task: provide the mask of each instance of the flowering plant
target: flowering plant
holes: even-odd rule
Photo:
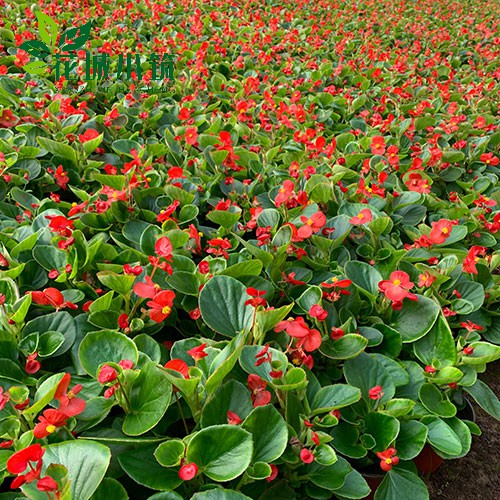
[[[449,17],[447,3],[426,1],[395,8],[393,2],[365,0],[346,10],[329,1],[268,3],[243,7],[229,1],[207,2],[186,14],[186,2],[146,2],[149,8],[120,2],[39,2],[39,6],[7,5],[0,30],[0,457],[3,485],[34,499],[146,498],[179,499],[367,498],[371,490],[363,474],[375,470],[384,475],[374,499],[429,498],[414,461],[426,446],[445,459],[464,457],[480,429],[462,413],[468,398],[499,419],[500,402],[479,376],[500,356],[499,272],[500,255],[498,73],[495,63],[497,11],[483,9],[481,0],[456,5]],[[147,62],[126,93],[115,83],[103,88],[99,80],[87,82],[83,92],[53,74],[35,77],[24,72],[30,56],[20,45],[36,47],[35,21],[44,37],[54,33],[42,9],[64,22],[92,17],[102,39],[87,44],[101,52],[127,52],[131,45],[177,52],[176,75],[170,95],[148,95],[137,89],[152,78]],[[81,57],[76,71],[83,76],[87,62]]]

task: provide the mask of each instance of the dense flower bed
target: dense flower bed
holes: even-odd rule
[[[317,1],[78,1],[25,3],[0,0],[0,395],[0,474],[6,490],[19,488],[32,499],[146,498],[157,499],[361,499],[370,495],[366,472],[385,474],[374,499],[429,498],[414,459],[429,450],[448,460],[466,455],[479,428],[463,411],[469,398],[500,419],[499,399],[478,377],[500,354],[499,272],[500,15],[487,0],[465,2]],[[66,82],[31,65],[43,42],[56,46],[64,29],[90,21],[93,28],[84,48],[96,54],[143,53],[140,82]],[[153,69],[146,54],[175,53],[175,78],[170,91],[140,92],[140,85],[151,83]],[[77,71],[83,80],[88,62],[82,53]]]

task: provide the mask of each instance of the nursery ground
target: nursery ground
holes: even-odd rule
[[[497,500],[500,490],[500,422],[491,417],[474,404],[477,417],[477,422],[483,432],[482,437],[473,437],[473,443],[470,453],[462,459],[445,461],[441,468],[429,479],[428,484],[431,500]],[[496,394],[500,395],[500,362],[497,362],[489,366],[487,373],[483,374],[481,378],[487,383]]]

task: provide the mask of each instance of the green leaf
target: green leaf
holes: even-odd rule
[[[481,365],[487,363],[492,362],[500,358],[500,347],[487,342],[479,341],[477,342],[472,342],[469,347],[472,347],[474,350],[471,355],[465,355],[462,357],[462,361],[464,364],[475,365]]]
[[[347,334],[337,340],[328,340],[327,342],[323,342],[319,349],[322,354],[331,359],[350,359],[359,355],[366,347],[368,343],[368,339],[361,335],[355,334]]]
[[[157,461],[153,455],[157,445],[153,446],[142,446],[136,449],[132,449],[123,453],[118,456],[118,460],[121,467],[129,477],[139,484],[155,490],[172,490],[178,487],[182,482],[178,475],[178,469],[163,468]]]
[[[253,313],[253,307],[249,306],[245,306],[245,302],[249,297],[246,293],[246,287],[240,282],[235,279],[228,276],[213,276],[203,288],[200,294],[199,303],[200,308],[203,319],[207,325],[217,332],[230,337],[234,337],[238,332],[248,332],[252,325]]]
[[[343,499],[351,499],[356,500],[366,498],[369,494],[371,490],[366,481],[360,473],[353,469],[346,477],[343,486],[340,488],[333,490],[336,496]]]
[[[212,362],[210,366],[210,370],[211,374],[204,385],[208,395],[209,394],[213,393],[222,383],[224,379],[230,372],[238,360],[245,343],[243,334],[239,334],[226,345],[226,346],[217,356]]]
[[[311,416],[327,412],[345,407],[355,403],[361,399],[361,392],[359,388],[344,384],[336,384],[321,388],[317,393],[311,405]]]
[[[29,407],[25,409],[22,413],[26,415],[34,415],[41,411],[46,406],[51,402],[57,389],[59,383],[62,379],[65,373],[59,373],[51,376],[42,382],[38,388],[35,394],[34,403]]]
[[[107,470],[111,457],[111,453],[109,448],[99,443],[88,440],[73,440],[47,446],[43,459],[42,477],[45,473],[46,469],[50,464],[60,464],[66,467],[71,491],[71,498],[74,500],[88,500],[97,489]]]
[[[49,271],[54,269],[61,270],[66,264],[67,260],[66,255],[63,251],[59,250],[52,246],[48,245],[38,245],[33,248],[33,256],[37,263],[45,269]]]
[[[437,450],[445,453],[448,455],[459,456],[462,450],[462,445],[460,440],[456,433],[441,419],[436,417],[428,417],[424,423],[428,426],[428,442]]]
[[[126,490],[116,479],[110,478],[104,478],[95,492],[92,496],[90,500],[128,500],[128,495]]]
[[[97,173],[93,173],[92,178],[104,186],[108,186],[116,190],[123,190],[126,182],[126,177],[123,175],[108,175]]]
[[[331,434],[334,439],[332,443],[333,447],[340,453],[351,458],[361,458],[367,455],[367,449],[360,444],[358,427],[349,423],[340,421],[340,423],[332,428]]]
[[[185,445],[182,440],[178,439],[173,439],[160,444],[154,453],[155,457],[160,464],[165,467],[171,467],[179,465],[184,455],[185,449]]]
[[[62,158],[64,158],[76,165],[77,162],[75,150],[70,146],[66,144],[55,141],[44,137],[38,136],[37,139],[38,143],[45,149],[51,153]]]
[[[355,286],[370,297],[376,297],[378,294],[378,284],[383,280],[382,276],[377,269],[364,262],[358,261],[350,261],[345,264],[344,269],[347,278],[351,280]]]
[[[381,386],[384,394],[380,401],[384,403],[390,400],[395,395],[395,387],[390,372],[372,355],[363,353],[355,358],[346,361],[344,365],[344,372],[346,380],[351,386],[358,387],[361,391],[363,399],[370,404],[374,402],[369,397],[369,390],[376,386]]]
[[[370,412],[364,417],[365,427],[365,433],[370,434],[375,440],[376,444],[373,451],[378,452],[386,450],[395,440],[398,435],[400,427],[399,420],[392,416],[376,412]]]
[[[313,461],[308,467],[308,475],[313,484],[329,490],[336,490],[342,487],[345,482],[347,476],[352,470],[352,468],[346,460],[339,456],[337,460],[333,465],[327,466],[323,466]]]
[[[445,420],[446,424],[451,428],[461,442],[462,449],[459,455],[455,454],[450,455],[440,450],[439,455],[446,459],[450,459],[461,458],[465,456],[469,453],[471,447],[472,439],[471,431],[465,422],[456,417]]]
[[[427,365],[434,366],[436,359],[439,363],[438,367],[451,366],[455,364],[457,359],[455,342],[451,330],[447,321],[443,315],[439,315],[437,321],[428,333],[422,338],[413,344],[414,351],[416,355],[421,361]]]
[[[191,500],[251,500],[251,498],[237,491],[218,488],[214,488],[209,490],[195,493],[191,498]]]
[[[207,219],[224,228],[229,229],[238,221],[241,216],[241,211],[236,212],[232,212],[220,210],[214,210],[206,215]]]
[[[56,22],[51,18],[47,15],[40,11],[34,11],[38,22],[38,30],[40,34],[42,41],[49,46],[55,46],[57,38],[58,32],[58,26]]]
[[[435,385],[427,383],[422,385],[419,391],[419,399],[427,410],[436,415],[444,417],[453,417],[456,413],[457,409]]]
[[[433,326],[440,312],[440,308],[433,300],[421,295],[417,295],[417,301],[413,301],[405,300],[402,309],[394,313],[394,322],[392,326],[401,333],[403,343],[413,342],[423,337]]]
[[[79,350],[79,358],[82,366],[88,374],[95,378],[97,377],[97,372],[100,365],[107,362],[119,363],[123,359],[131,360],[136,365],[138,360],[138,351],[134,342],[123,334],[112,331],[105,331],[93,332],[88,333],[81,342]]]
[[[237,414],[241,419],[245,419],[252,410],[252,406],[249,389],[241,383],[235,380],[230,380],[219,388],[215,393],[213,397],[207,401],[203,408],[201,418],[201,424],[202,428],[214,425],[227,423],[227,412],[231,411]]]
[[[395,447],[397,450],[398,457],[402,460],[411,460],[420,454],[426,442],[427,438],[428,430],[427,426],[420,422],[415,420],[408,420],[400,422],[400,430],[396,442]]]
[[[380,486],[378,487],[374,497],[375,500],[428,500],[429,496],[426,485],[416,474],[401,468],[394,468],[387,472]]]
[[[500,401],[494,392],[482,381],[478,379],[472,386],[466,387],[464,389],[476,402],[483,410],[498,420],[500,420]]]
[[[130,411],[125,418],[122,429],[125,434],[132,436],[137,436],[143,434],[151,429],[158,423],[165,413],[169,405],[172,393],[172,387],[167,378],[165,372],[160,369],[154,362],[148,362],[142,367],[140,375],[134,382],[130,392]]]
[[[97,277],[102,284],[114,291],[122,295],[127,295],[131,290],[136,277],[133,275],[122,275],[115,273],[111,271],[101,271],[97,273]]]
[[[63,334],[65,338],[64,342],[53,355],[61,355],[68,351],[72,346],[76,337],[76,326],[73,318],[67,311],[60,311],[40,316],[28,322],[24,328],[23,333],[23,338],[33,332],[40,332],[55,331]]]
[[[240,427],[229,425],[220,425],[203,429],[194,435],[188,444],[187,453],[187,463],[195,462],[203,473],[215,481],[229,481],[241,475],[247,468],[251,462],[253,450],[252,435]]]
[[[270,463],[277,459],[282,455],[286,448],[288,440],[288,431],[286,423],[280,413],[272,405],[266,405],[254,409],[242,424],[242,428],[250,432],[253,437],[253,463],[260,462],[265,462]]]
[[[274,380],[269,374],[271,370],[269,363],[264,363],[258,366],[254,366],[257,358],[255,356],[262,350],[262,346],[245,346],[239,359],[240,366],[249,374],[256,374],[268,382],[273,382]],[[268,352],[272,356],[273,366],[276,362],[276,370],[282,370],[285,372],[288,362],[286,355],[281,351],[273,348],[269,348]]]
[[[263,266],[262,262],[259,260],[254,259],[241,262],[237,263],[230,266],[220,273],[221,275],[230,276],[234,278],[239,278],[243,276],[257,276],[261,273]]]

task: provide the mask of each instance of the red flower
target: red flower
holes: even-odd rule
[[[385,153],[386,147],[385,140],[383,136],[373,136],[370,145],[370,147],[372,154],[382,155]]]
[[[129,316],[125,313],[121,314],[120,314],[118,318],[118,324],[119,328],[125,330],[129,328]]]
[[[484,328],[480,325],[478,325],[469,320],[465,321],[467,322],[461,322],[460,325],[470,333],[473,331],[482,331]]]
[[[453,226],[452,221],[444,219],[442,219],[437,222],[432,222],[432,228],[429,235],[431,241],[435,244],[441,244],[445,242],[449,237],[451,233]]]
[[[300,452],[300,457],[303,462],[307,464],[309,464],[313,462],[314,460],[314,454],[309,450],[305,448],[302,448]]]
[[[171,243],[168,237],[160,237],[155,244],[155,252],[159,257],[163,257],[169,261],[172,257],[172,252],[173,248]]]
[[[197,475],[198,471],[198,467],[195,462],[188,464],[183,464],[180,469],[179,472],[179,476],[182,480],[187,481],[191,480]]]
[[[50,287],[43,290],[42,292],[38,291],[31,292],[33,302],[40,305],[49,305],[53,307],[57,310],[63,307],[69,303],[65,303],[64,297],[61,292],[57,288]]]
[[[0,385],[0,411],[4,409],[7,403],[10,399],[10,393],[8,392],[4,392],[3,386],[2,388]]]
[[[499,165],[500,161],[499,157],[494,156],[493,153],[482,153],[480,157],[480,161],[485,163],[488,165],[495,166]]]
[[[142,266],[138,265],[133,267],[128,264],[124,264],[123,269],[124,274],[129,275],[139,276],[142,272],[143,270]]]
[[[385,294],[387,298],[393,302],[393,304],[401,304],[405,297],[411,300],[417,300],[417,297],[408,291],[415,285],[410,280],[409,275],[403,271],[395,271],[391,273],[389,280],[384,280],[379,283],[379,291]]]
[[[474,348],[470,346],[463,348],[463,353],[466,355],[472,355],[474,351]]]
[[[222,256],[228,260],[229,256],[226,250],[232,248],[230,241],[225,238],[216,238],[206,241],[210,247],[205,251],[209,254],[212,254],[216,256]]]
[[[382,452],[375,453],[380,460],[380,466],[382,470],[387,471],[391,470],[393,465],[397,465],[399,463],[399,459],[396,455],[397,451],[392,447]]]
[[[35,352],[35,353],[28,355],[25,366],[25,372],[29,374],[33,374],[39,371],[41,367],[41,363],[40,362],[36,360],[38,353]]]
[[[63,216],[46,216],[46,218],[50,220],[49,224],[49,228],[61,236],[65,237],[69,237],[74,227],[74,221],[70,220]]]
[[[59,488],[58,484],[53,478],[49,476],[46,476],[40,479],[39,479],[36,486],[39,491],[48,492],[56,492]]]
[[[371,388],[368,393],[370,399],[375,400],[381,399],[382,398],[384,394],[382,390],[382,386],[376,386],[372,388]]]
[[[469,250],[467,256],[464,258],[462,266],[463,272],[473,274],[478,274],[476,264],[479,260],[480,255],[484,256],[486,253],[486,248],[481,246],[472,246]]]
[[[47,437],[50,434],[54,432],[57,428],[65,426],[68,416],[60,411],[53,409],[48,409],[43,412],[43,416],[39,416],[40,422],[36,424],[33,432],[35,438],[40,439]]]
[[[251,396],[254,408],[260,406],[264,406],[268,404],[271,400],[271,394],[269,391],[265,390],[267,385],[266,381],[262,379],[262,378],[255,374],[248,375],[247,383],[249,388],[251,392]]]
[[[426,365],[424,369],[426,373],[430,373],[431,374],[436,372],[436,370],[433,366],[429,365]]]
[[[136,283],[133,288],[134,293],[140,297],[145,298],[149,298],[153,299],[155,296],[161,289],[160,285],[154,283],[150,277],[146,275],[145,278],[145,283],[143,282]]]
[[[313,304],[309,310],[309,314],[312,318],[316,318],[320,321],[324,321],[327,318],[328,314],[319,304]]]
[[[67,172],[64,171],[62,165],[59,165],[56,170],[54,174],[54,179],[55,177],[56,182],[61,188],[65,190],[67,189],[67,185],[69,181],[69,176],[68,178]]]
[[[209,355],[205,351],[205,349],[207,345],[208,344],[204,343],[191,349],[187,351],[187,354],[192,357],[195,361],[198,361],[203,358]]]
[[[170,290],[161,291],[154,296],[153,300],[147,302],[147,305],[151,308],[149,312],[150,319],[158,323],[160,323],[166,319],[170,314],[172,309],[173,303],[175,297],[175,293]]]
[[[333,327],[331,331],[330,336],[333,340],[337,340],[343,337],[345,334],[344,330],[341,328],[337,328]]]
[[[59,410],[69,417],[75,416],[83,412],[86,406],[86,402],[82,399],[75,397],[82,389],[82,385],[80,384],[75,385],[69,392],[68,389],[71,378],[71,374],[66,373],[63,377],[58,386],[54,398],[60,402]]]
[[[79,134],[78,137],[81,143],[84,143],[94,139],[100,135],[99,132],[94,129],[88,128],[83,134]]]
[[[197,136],[198,136],[196,127],[188,127],[185,132],[185,139],[187,144],[192,145],[194,146],[197,142]]]
[[[38,443],[27,447],[15,453],[8,459],[7,464],[7,470],[12,474],[19,474],[25,471],[28,466],[28,462],[37,462],[41,460],[45,452],[46,451]]]
[[[397,146],[393,145],[391,145],[387,150],[387,155],[388,161],[390,165],[394,165],[398,164],[399,160],[399,158],[398,154],[399,150]]]
[[[251,305],[256,308],[260,306],[266,306],[267,303],[265,299],[261,297],[267,293],[265,290],[258,290],[252,287],[248,287],[245,292],[253,298],[249,299],[245,302],[245,306],[247,305]]]
[[[227,420],[228,424],[233,425],[237,425],[241,424],[243,420],[235,413],[231,411],[228,411],[227,414]]]
[[[129,370],[134,368],[134,362],[131,360],[127,359],[123,359],[117,364],[124,370]]]
[[[185,379],[189,379],[189,366],[182,360],[177,358],[169,361],[164,365],[165,368],[176,371],[182,374]]]
[[[352,217],[349,222],[354,225],[362,225],[366,223],[371,222],[373,218],[373,216],[372,212],[368,209],[364,209],[360,211],[358,215]]]
[[[105,384],[113,381],[117,379],[118,375],[117,371],[112,367],[110,365],[104,364],[106,365],[103,365],[99,372],[98,376],[98,380],[100,384]]]
[[[275,199],[275,203],[276,207],[280,207],[282,204],[286,203],[292,199],[295,196],[294,189],[295,186],[292,180],[285,180],[282,187],[278,189],[278,193]]]
[[[424,274],[420,274],[418,278],[419,278],[418,287],[428,287],[432,285],[436,279],[436,278],[427,272]]]
[[[319,232],[326,223],[327,220],[325,215],[320,211],[318,211],[309,218],[305,216],[301,216],[300,219],[304,225],[299,228],[297,233],[299,238],[304,239],[308,238],[314,233]]]
[[[308,352],[314,351],[320,347],[322,340],[320,332],[314,329],[310,329],[301,316],[297,318],[279,322],[274,329],[275,332],[286,331],[288,335],[299,339],[296,344],[296,347],[301,348]]]
[[[19,119],[13,114],[11,110],[7,109],[3,109],[2,113],[0,116],[0,127],[9,128],[14,126],[18,124]]]
[[[277,477],[278,473],[278,468],[276,465],[272,464],[270,464],[271,469],[271,473],[270,474],[266,479],[267,482],[271,482],[272,481]]]

